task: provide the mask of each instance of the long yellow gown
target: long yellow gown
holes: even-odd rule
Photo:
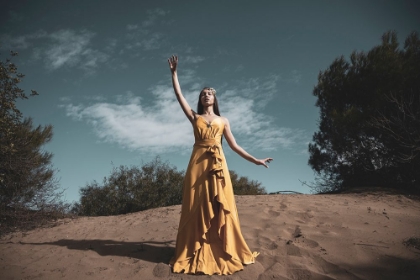
[[[193,123],[195,142],[184,181],[182,210],[176,243],[175,255],[170,262],[175,273],[201,274],[230,274],[243,269],[243,264],[249,264],[254,263],[257,252],[251,252],[242,235],[231,181],[221,144],[224,127],[223,119],[218,117],[209,123],[199,115]]]

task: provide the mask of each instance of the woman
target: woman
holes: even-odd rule
[[[175,255],[170,262],[174,272],[194,274],[230,274],[243,269],[243,264],[252,264],[259,253],[250,251],[241,233],[239,221],[229,172],[221,145],[222,135],[233,150],[248,161],[267,167],[272,158],[257,159],[249,154],[237,144],[232,134],[228,120],[219,114],[216,92],[213,88],[204,88],[200,93],[197,112],[193,111],[182,94],[177,75],[178,57],[172,56],[168,60],[172,76],[172,82],[177,99],[183,111],[193,126],[195,142],[184,181],[182,210],[177,237]]]

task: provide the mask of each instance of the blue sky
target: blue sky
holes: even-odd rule
[[[389,30],[397,30],[401,44],[411,31],[420,31],[420,7],[417,1],[150,1],[42,1],[18,1],[3,4],[0,13],[0,50],[3,61],[11,49],[20,54],[14,61],[26,76],[20,87],[26,90],[35,89],[41,95],[17,103],[20,110],[37,124],[54,126],[54,138],[44,148],[54,154],[53,162],[60,185],[65,190],[65,199],[71,202],[79,199],[78,189],[95,180],[101,182],[116,165],[141,165],[159,156],[181,170],[186,169],[194,139],[190,124],[183,114],[173,94],[167,60],[172,53],[179,56],[179,78],[183,92],[192,107],[196,106],[199,90],[207,85],[216,88],[222,115],[228,118],[237,142],[255,157],[274,157],[269,169],[254,165],[241,158],[224,145],[229,168],[240,174],[261,182],[269,192],[287,190],[309,193],[310,189],[299,181],[314,181],[314,173],[307,164],[308,158],[307,146],[316,130],[319,113],[312,93],[319,71],[327,68],[334,59],[342,55],[348,57],[353,50],[366,51],[379,44],[382,34]]]

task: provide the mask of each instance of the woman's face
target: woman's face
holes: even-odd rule
[[[214,96],[213,92],[209,89],[205,89],[201,92],[200,97],[201,104],[205,107],[209,107],[208,106],[214,105]]]

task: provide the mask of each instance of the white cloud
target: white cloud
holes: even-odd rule
[[[124,148],[146,152],[188,151],[193,143],[193,133],[191,125],[186,118],[175,98],[172,87],[164,85],[158,85],[150,89],[152,100],[144,100],[130,91],[121,96],[117,96],[117,101],[113,103],[107,102],[98,102],[91,105],[76,105],[69,103],[65,106],[67,115],[77,120],[84,121],[93,126],[98,137],[104,141],[118,144]],[[249,94],[257,89],[274,89],[272,85],[276,79],[269,77],[265,79],[257,79],[251,83],[252,87],[237,89],[231,89],[224,92],[219,98],[222,114],[228,118],[233,132],[239,144],[250,150],[263,150],[270,151],[282,148],[300,150],[307,141],[304,130],[282,127],[278,126],[273,118],[266,114],[256,104],[261,103],[260,100],[266,98],[263,94]],[[195,84],[189,83],[188,90],[184,90],[184,95],[192,108],[196,106],[198,93],[201,89]],[[193,71],[189,74],[193,77]]]
[[[31,57],[30,59],[34,61],[36,61],[42,59],[42,49],[38,48],[33,48]]]
[[[48,35],[45,31],[41,30],[39,30],[31,34],[15,36],[15,37],[11,36],[8,34],[3,34],[1,35],[0,40],[2,43],[1,47],[4,49],[13,50],[23,50],[33,46],[34,44],[34,40],[38,39],[42,39],[48,37]]]
[[[241,64],[237,66],[234,71],[237,72],[243,71],[245,69],[244,65]]]
[[[277,93],[277,83],[281,80],[279,75],[270,75],[264,78],[256,78],[248,79],[239,83],[239,85],[235,88],[230,89],[226,90],[226,95],[238,96],[242,96],[254,101],[253,105],[257,107],[256,109],[261,109],[265,107],[271,99],[273,95]]]
[[[61,30],[48,35],[52,41],[54,43],[46,48],[45,52],[46,58],[46,64],[49,69],[54,70],[67,65],[71,67],[77,66],[85,70],[92,71],[97,68],[99,64],[107,61],[108,55],[100,51],[90,48],[91,39],[95,34],[87,31],[77,32],[70,30]]]
[[[164,152],[174,149],[178,150],[190,147],[193,143],[191,126],[176,102],[172,89],[168,87],[161,86],[154,88],[155,103],[149,107],[141,103],[140,99],[135,97],[131,98],[122,104],[103,103],[97,103],[91,106],[87,106],[68,104],[65,106],[67,115],[77,120],[83,120],[93,125],[98,137],[107,142],[116,143],[126,148],[130,149],[143,151]]]
[[[138,25],[134,24],[128,24],[126,28],[128,29],[126,30],[133,30],[138,29]]]
[[[71,98],[67,96],[63,96],[65,97],[61,97],[58,99],[62,102],[70,102],[71,100]]]
[[[105,51],[108,53],[113,53],[116,48],[118,43],[117,39],[111,39],[113,38],[109,39],[108,40],[108,41],[106,45],[105,46]]]
[[[125,48],[128,50],[134,50],[139,49],[147,51],[158,49],[161,47],[163,38],[162,34],[158,32],[151,32],[150,28],[156,25],[159,18],[164,16],[168,13],[161,9],[156,9],[152,10],[147,10],[147,17],[139,24],[128,24],[126,28],[129,31],[126,35],[127,41],[125,44]]]
[[[150,10],[148,10],[148,14],[151,15],[166,16],[164,15],[168,14],[168,12],[162,9],[158,8]]]
[[[0,40],[2,43],[2,48],[10,50],[13,49],[27,49],[29,46],[29,44],[27,40],[28,38],[24,36],[11,37],[11,36],[7,34],[3,34],[0,39]]]
[[[292,70],[291,75],[291,81],[297,84],[299,84],[301,80],[302,76],[300,72],[297,70]]]
[[[144,39],[139,42],[140,44],[140,46],[142,46],[144,50],[150,50],[159,49],[161,44],[161,40],[162,36],[160,34],[156,33],[154,34],[151,35],[151,36]]]
[[[305,131],[301,130],[278,126],[272,117],[264,113],[264,108],[271,99],[271,97],[276,91],[276,84],[278,80],[278,76],[273,75],[264,79],[260,78],[251,80],[240,88],[235,88],[227,91],[218,98],[223,107],[222,112],[228,118],[231,125],[232,132],[236,135],[240,136],[239,144],[254,149],[269,150],[277,150],[279,147],[288,149],[297,148],[305,144]]]
[[[188,55],[182,58],[184,59],[182,61],[185,63],[190,63],[194,64],[199,63],[205,60],[205,58],[201,56],[196,56]]]
[[[168,13],[167,12],[161,9],[157,8],[158,9],[149,10],[147,11],[148,17],[142,22],[142,26],[145,27],[149,27],[155,24],[156,21],[159,16],[164,16]]]
[[[45,52],[47,59],[47,64],[49,68],[56,69],[66,64],[73,66],[78,63],[81,59],[81,55],[86,48],[93,34],[86,32],[81,34],[77,34],[70,30],[62,30],[51,34],[50,37],[53,41],[53,45],[48,48]]]
[[[35,33],[13,37],[9,35],[2,35],[1,40],[5,42],[4,47],[15,50],[21,50],[31,48],[31,60],[43,60],[47,69],[52,70],[56,70],[63,67],[75,67],[80,68],[89,73],[94,72],[99,66],[107,61],[109,57],[106,53],[93,48],[91,40],[95,34],[86,30],[80,31],[67,29],[49,33],[43,30],[39,30]],[[111,41],[111,46],[116,43]]]

